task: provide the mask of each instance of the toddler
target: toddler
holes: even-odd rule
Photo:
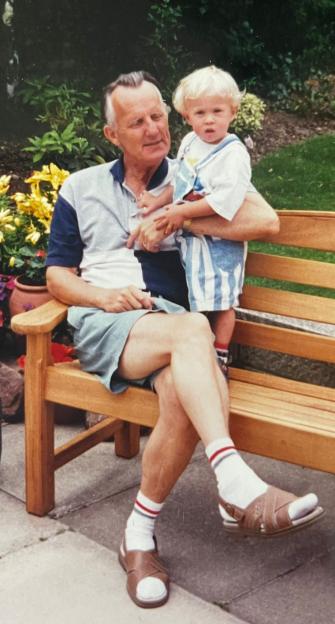
[[[209,236],[196,236],[187,230],[192,218],[218,214],[228,221],[232,220],[243,202],[247,191],[255,190],[251,183],[251,172],[250,159],[246,148],[236,135],[228,132],[229,126],[236,115],[243,95],[230,74],[212,65],[195,71],[181,80],[173,96],[173,104],[193,130],[184,137],[178,150],[176,171],[172,185],[156,197],[145,191],[138,202],[145,215],[165,205],[165,211],[155,218],[157,229],[163,229],[167,236],[174,232],[185,270],[191,311],[202,311],[207,314],[216,338],[215,345],[222,370],[227,371],[229,343],[234,329],[235,319],[234,308],[238,305],[243,283],[247,244],[241,241],[224,240]]]

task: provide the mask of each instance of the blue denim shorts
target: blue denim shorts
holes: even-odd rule
[[[76,352],[83,370],[97,375],[102,383],[110,390],[115,393],[121,393],[130,385],[137,385],[152,388],[154,379],[158,371],[154,371],[146,378],[129,381],[120,377],[117,372],[119,360],[133,325],[145,314],[158,312],[173,313],[186,313],[185,308],[157,296],[154,300],[154,308],[150,310],[143,309],[117,313],[109,313],[97,308],[85,307],[70,307],[68,314],[68,321],[74,330],[74,341]]]

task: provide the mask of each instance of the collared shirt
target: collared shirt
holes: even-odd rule
[[[96,286],[106,288],[123,288],[132,285],[175,302],[184,305],[188,299],[184,272],[172,236],[162,242],[160,253],[154,254],[135,249],[127,249],[126,245],[129,235],[139,223],[140,218],[135,195],[126,185],[124,180],[125,174],[122,158],[112,162],[85,169],[72,174],[63,184],[54,210],[46,266],[79,267],[82,279]],[[161,163],[151,179],[147,190],[154,194],[159,194],[171,181],[173,173],[173,161],[166,158]]]

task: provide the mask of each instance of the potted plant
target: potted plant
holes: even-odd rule
[[[0,273],[4,276],[11,276],[15,278],[14,287],[9,302],[9,310],[11,315],[34,308],[48,300],[49,296],[46,286],[45,273],[45,258],[47,250],[51,219],[59,187],[70,173],[59,168],[55,164],[43,165],[42,170],[34,171],[25,181],[28,187],[27,193],[17,192],[10,195],[10,176],[0,176]],[[1,306],[5,310],[5,303]]]

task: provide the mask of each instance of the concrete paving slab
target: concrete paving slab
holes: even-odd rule
[[[132,460],[126,460],[115,456],[113,443],[105,442],[90,450],[63,467],[56,472],[56,507],[53,513],[53,517],[57,517],[70,509],[75,509],[130,487],[139,482],[140,474],[140,455]],[[24,424],[5,426],[3,433],[3,455],[0,467],[0,488],[22,500],[25,500],[24,475]],[[83,429],[78,426],[57,426],[56,431],[56,445],[60,445]],[[146,444],[144,438],[142,445]]]
[[[63,534],[53,537],[44,542],[9,555],[0,561],[1,585],[0,589],[1,619],[2,624],[58,624],[62,623],[81,624],[109,624],[113,622],[120,624],[151,624],[159,620],[160,624],[193,624],[198,621],[204,624],[244,624],[218,607],[207,603],[176,586],[172,586],[171,597],[168,604],[158,610],[144,610],[137,607],[129,600],[125,588],[125,575],[117,562],[116,555],[81,535],[69,531]]]
[[[298,624],[331,624],[334,620],[334,608],[335,604],[334,595],[335,549],[326,555],[314,560],[279,578],[274,582],[254,591],[250,594],[234,601],[233,612],[253,624],[280,624],[284,622]]]
[[[56,507],[50,515],[55,518],[61,517],[68,512],[88,505],[138,484],[140,480],[140,467],[142,453],[148,438],[144,436],[141,439],[141,451],[138,456],[129,460],[116,457],[114,450],[114,443],[106,442],[100,444],[61,468],[56,473]],[[24,471],[24,425],[20,423],[13,425],[8,425],[3,428],[3,454],[0,466],[0,488],[10,494],[23,501],[25,500]],[[60,445],[84,429],[79,426],[64,426],[55,427],[55,444]],[[202,452],[200,448],[194,454],[195,459]]]
[[[249,463],[265,478],[279,487],[286,488],[301,494],[313,490],[317,491],[328,512],[324,520],[304,531],[287,537],[262,540],[247,538],[239,539],[224,533],[216,507],[216,490],[214,478],[206,461],[198,459],[189,466],[169,498],[158,522],[157,535],[161,551],[167,562],[175,582],[206,600],[234,612],[234,601],[244,595],[264,587],[299,567],[307,564],[316,557],[329,553],[334,545],[335,497],[332,475],[304,469],[300,467],[245,454]],[[117,550],[137,489],[133,488],[96,504],[89,508],[63,517],[63,522],[109,548]],[[317,623],[318,609],[315,605],[314,616]],[[280,599],[275,606],[281,612]],[[289,624],[296,623],[293,618]],[[332,594],[329,599],[334,603]]]
[[[9,553],[20,549],[29,545],[47,540],[50,537],[68,529],[65,525],[47,518],[38,518],[26,513],[23,503],[11,496],[0,491],[0,559]]]

